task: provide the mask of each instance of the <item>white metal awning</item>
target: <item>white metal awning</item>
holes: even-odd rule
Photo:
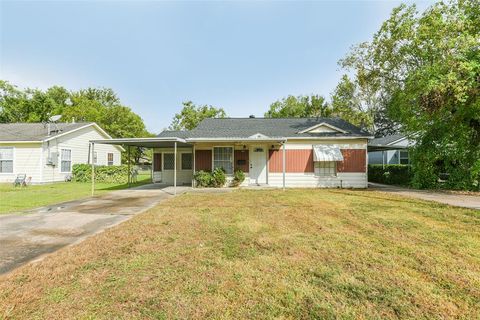
[[[313,146],[314,154],[314,161],[343,161],[344,159],[342,154],[339,148],[334,146],[324,145],[315,145]]]

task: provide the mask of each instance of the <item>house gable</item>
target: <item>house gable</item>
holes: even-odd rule
[[[297,133],[346,133],[346,131],[332,125],[325,122],[316,125],[308,128]]]

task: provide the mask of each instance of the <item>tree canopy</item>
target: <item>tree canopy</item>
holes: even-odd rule
[[[265,113],[265,117],[273,118],[292,117],[327,117],[331,115],[331,109],[323,96],[317,95],[304,95],[296,96],[288,95],[290,96],[274,102],[270,105],[269,110]]]
[[[341,63],[343,67],[352,72],[359,87],[371,97],[379,97],[388,117],[400,124],[403,132],[417,142],[412,152],[412,162],[415,176],[413,181],[417,187],[437,187],[439,178],[448,177],[445,186],[452,188],[460,188],[475,189],[479,187],[480,162],[480,7],[477,0],[459,0],[446,3],[441,2],[434,4],[421,14],[413,6],[401,5],[393,10],[389,19],[385,21],[371,41],[357,45]]]
[[[169,128],[169,129],[174,130],[191,130],[195,128],[203,119],[208,118],[225,118],[226,114],[223,108],[219,108],[209,105],[201,105],[197,106],[191,101],[183,102],[183,107],[181,111],[175,115]]]

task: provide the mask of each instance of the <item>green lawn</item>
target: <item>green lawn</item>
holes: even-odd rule
[[[0,310],[5,318],[24,319],[339,319],[480,319],[480,214],[476,211],[410,199],[374,191],[322,190],[242,190],[224,194],[186,194],[166,201],[154,208],[75,246],[63,249],[39,262],[21,267],[0,279]]]
[[[17,212],[47,205],[89,197],[91,194],[91,183],[60,182],[51,184],[39,185],[32,185],[25,188],[15,188],[10,184],[0,184],[0,214],[13,212]],[[98,195],[114,190],[124,189],[129,186],[126,184],[115,184],[97,183],[95,187],[95,194]],[[139,181],[136,185],[144,184],[149,182],[150,176],[145,175],[137,177]]]

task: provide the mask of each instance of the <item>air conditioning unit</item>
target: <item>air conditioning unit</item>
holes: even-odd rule
[[[49,156],[47,158],[46,164],[52,166],[57,166],[58,164],[58,153],[56,152],[51,152]]]

